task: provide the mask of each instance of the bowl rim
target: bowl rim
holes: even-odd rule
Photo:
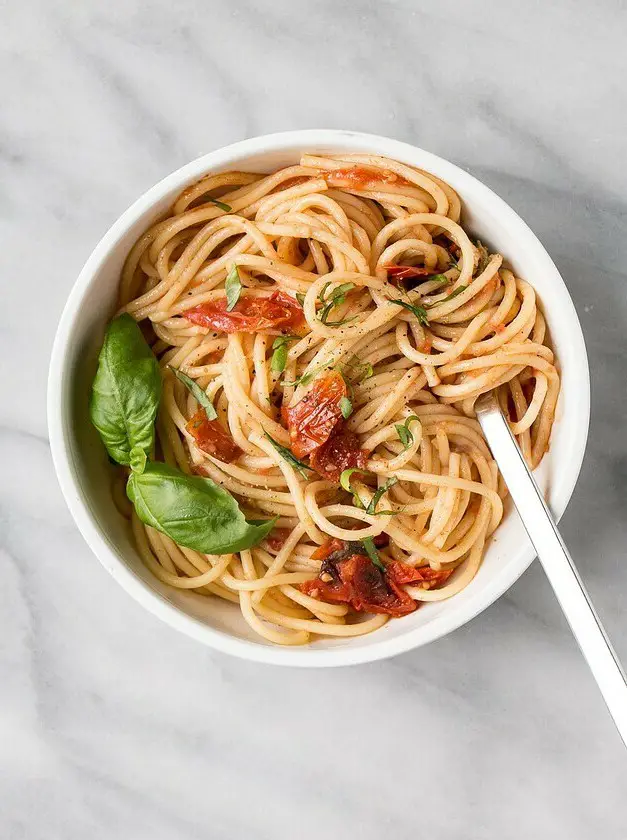
[[[423,626],[393,637],[377,639],[375,633],[370,643],[361,647],[340,647],[325,649],[284,647],[253,642],[213,628],[176,607],[133,573],[118,556],[117,551],[85,502],[76,474],[69,444],[66,404],[63,397],[68,376],[68,358],[74,326],[80,315],[81,304],[96,274],[131,226],[147,211],[171,191],[182,188],[210,171],[228,166],[232,159],[290,149],[296,146],[311,147],[352,143],[358,151],[370,150],[395,159],[408,160],[417,155],[421,158],[421,167],[435,172],[445,180],[449,171],[463,194],[465,184],[483,195],[521,239],[521,247],[534,249],[557,281],[563,309],[559,315],[573,324],[572,341],[579,365],[580,390],[572,454],[551,493],[551,507],[557,519],[561,517],[573,493],[582,464],[588,435],[590,408],[590,385],[587,353],[579,319],[565,282],[543,245],[519,215],[492,190],[465,170],[445,159],[412,144],[373,134],[335,129],[307,129],[261,135],[225,146],[201,156],[172,172],[146,191],[112,224],[91,253],[70,292],[57,327],[49,365],[47,408],[51,452],[56,473],[65,500],[79,530],[92,551],[115,580],[140,604],[174,628],[214,649],[251,661],[301,667],[341,666],[376,661],[414,649],[437,639],[464,625],[497,600],[520,577],[536,556],[530,543],[517,566],[505,565],[460,611],[442,614]]]

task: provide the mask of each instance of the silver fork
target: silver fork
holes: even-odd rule
[[[599,687],[609,711],[624,742],[627,747],[627,679],[550,512],[514,438],[493,391],[479,398],[475,407],[479,422],[525,528],[573,633]]]

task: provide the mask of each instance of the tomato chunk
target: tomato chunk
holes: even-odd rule
[[[338,433],[333,433],[329,440],[312,453],[310,459],[310,466],[324,477],[332,481],[339,482],[341,474],[345,469],[352,468],[365,469],[367,457],[366,452],[360,448],[357,436],[350,431],[340,430]]]
[[[388,278],[393,278],[401,280],[406,279],[410,279],[418,277],[428,277],[436,273],[422,266],[415,266],[390,264],[382,266],[387,270]]]
[[[208,420],[204,409],[199,409],[186,424],[187,431],[193,436],[198,447],[219,460],[230,463],[240,454],[240,450],[235,443],[230,435],[217,420]]]
[[[227,311],[227,300],[223,298],[212,303],[202,304],[184,313],[185,318],[193,323],[222,333],[247,332],[262,332],[268,334],[279,334],[287,331],[301,334],[305,329],[306,323],[302,308],[295,299],[283,292],[277,291],[265,297],[242,296],[231,312]]]
[[[309,392],[295,405],[286,409],[284,413],[289,431],[292,451],[297,458],[302,458],[320,447],[329,440],[333,432],[343,419],[340,404],[341,399],[347,396],[347,388],[343,378],[339,372],[331,371],[317,378]]]
[[[311,557],[323,560],[320,573],[316,579],[304,582],[300,587],[305,594],[326,602],[349,604],[354,610],[400,617],[412,612],[419,606],[403,588],[405,584],[424,585],[425,589],[438,586],[450,576],[451,571],[435,571],[428,568],[417,569],[399,561],[386,562],[385,573],[375,566],[366,554],[362,543],[330,539],[316,550]]]
[[[400,586],[409,584],[428,589],[437,588],[445,582],[450,576],[453,570],[436,570],[432,569],[428,566],[417,568],[411,566],[400,561],[390,561],[386,567],[386,572],[388,576],[394,579],[395,583]]]
[[[320,173],[330,186],[357,189],[375,189],[382,184],[391,184],[399,186],[411,184],[410,182],[390,170],[371,168],[360,166],[349,166],[331,170],[325,170]]]

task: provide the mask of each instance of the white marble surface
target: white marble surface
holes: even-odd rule
[[[395,660],[358,668],[315,673],[251,665],[211,653],[144,613],[106,574],[78,535],[56,485],[47,441],[45,395],[48,356],[58,316],[74,278],[99,236],[132,200],[163,175],[207,150],[249,135],[298,127],[349,127],[415,142],[465,166],[509,201],[540,235],[566,278],[584,326],[593,376],[593,419],[587,461],[562,527],[619,652],[627,659],[625,498],[627,491],[625,354],[627,325],[624,135],[627,127],[624,36],[627,18],[619,2],[410,2],[141,2],[23,0],[2,5],[0,147],[1,380],[0,423],[0,837],[4,840],[145,840],[335,838],[517,839],[588,840],[626,837],[626,755],[539,568],[535,566],[493,608],[448,638]]]

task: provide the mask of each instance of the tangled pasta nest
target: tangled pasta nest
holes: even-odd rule
[[[159,458],[185,472],[206,475],[235,497],[248,518],[278,517],[275,530],[261,544],[235,554],[203,555],[142,524],[116,489],[119,506],[129,515],[142,560],[163,583],[238,603],[245,620],[263,639],[280,644],[305,644],[314,636],[351,636],[367,633],[425,601],[446,599],[467,585],[479,569],[487,540],[502,519],[504,487],[473,413],[478,396],[495,388],[527,461],[535,468],[548,446],[560,383],[533,288],[463,230],[459,196],[439,178],[395,161],[361,153],[332,157],[303,156],[300,163],[267,175],[233,171],[210,175],[182,192],[168,216],[149,229],[130,251],[121,280],[121,309],[140,321],[163,370],[164,392],[158,422]],[[212,402],[218,416],[209,430],[196,398],[171,369],[189,376]],[[321,414],[328,419],[322,433],[314,424]],[[403,610],[382,608],[399,602]]]

